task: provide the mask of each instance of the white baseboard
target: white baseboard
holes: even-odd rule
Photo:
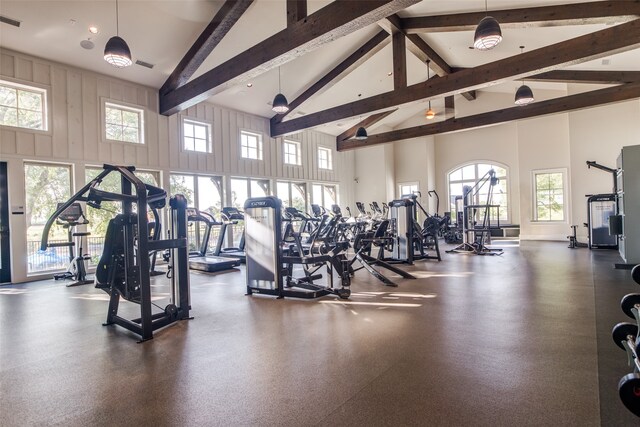
[[[556,234],[540,235],[525,235],[521,234],[519,235],[521,241],[525,240],[529,240],[536,241],[536,240],[543,241],[568,241],[567,234],[560,235]]]

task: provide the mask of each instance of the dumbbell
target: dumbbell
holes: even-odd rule
[[[640,374],[636,373],[629,373],[622,378],[618,384],[618,388],[620,399],[627,409],[640,418]]]
[[[631,271],[631,276],[634,281],[638,284],[640,284],[640,264],[635,266],[634,266]]]
[[[622,299],[620,304],[623,312],[628,316],[635,319],[640,326],[640,293],[632,293],[624,296]]]

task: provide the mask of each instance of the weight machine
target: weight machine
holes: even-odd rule
[[[446,253],[463,253],[479,255],[502,255],[502,249],[490,249],[485,245],[490,239],[490,235],[491,229],[500,229],[499,218],[499,205],[495,205],[491,204],[494,186],[498,184],[499,180],[495,175],[495,171],[492,169],[483,175],[473,186],[464,186],[462,200],[462,218],[460,218],[460,211],[457,218],[462,219],[462,229],[463,243]],[[483,187],[488,184],[489,186],[485,204],[474,204],[473,200]],[[491,209],[497,209],[497,226],[492,226],[490,214]],[[481,216],[482,220],[478,226],[477,217],[480,211],[482,211]]]
[[[332,294],[346,300],[350,294],[350,279],[348,261],[344,253],[348,247],[348,242],[332,244],[331,240],[332,229],[339,220],[335,217],[330,219],[324,215],[314,239],[305,250],[299,238],[293,241],[285,243],[283,236],[283,224],[281,212],[282,202],[277,198],[272,196],[248,199],[245,203],[245,220],[247,295],[257,293],[277,296],[278,298],[293,297],[310,299]],[[316,273],[322,266],[326,266],[329,285],[322,285],[313,282],[323,277]],[[293,276],[294,265],[301,265],[305,276],[298,278]],[[333,276],[334,270],[338,275],[341,287],[333,288]],[[285,234],[291,235],[291,230]]]
[[[122,212],[109,221],[105,238],[104,249],[96,270],[96,287],[105,291],[110,297],[106,325],[116,324],[140,336],[142,342],[153,338],[153,331],[180,320],[190,319],[189,315],[190,305],[187,238],[186,198],[179,194],[170,199],[171,239],[153,240],[149,235],[148,206],[164,207],[167,195],[165,190],[142,182],[134,173],[135,167],[116,166],[104,164],[102,172],[68,200],[59,206],[55,213],[49,218],[44,228],[41,243],[41,250],[47,249],[49,231],[55,220],[74,202],[86,202],[88,206],[99,209],[102,202],[120,202]],[[171,250],[170,269],[174,272],[171,276],[170,302],[161,312],[153,314],[150,277],[150,252],[166,250]],[[140,306],[140,317],[130,320],[117,315],[121,297]],[[111,173],[119,175],[121,182],[121,192],[117,193],[100,190],[100,183]]]

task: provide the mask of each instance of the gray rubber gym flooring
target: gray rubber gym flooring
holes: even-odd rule
[[[358,272],[352,286],[354,294],[347,303],[331,297],[310,301],[244,295],[244,270],[214,275],[192,273],[191,293],[194,319],[168,327],[143,344],[123,328],[101,326],[107,311],[107,295],[89,285],[73,288],[51,281],[0,287],[0,425],[129,426],[245,426],[408,426],[638,426],[640,421],[624,408],[617,397],[617,382],[628,371],[625,353],[615,346],[609,334],[614,323],[627,320],[618,305],[624,293],[640,291],[626,271],[612,269],[618,259],[613,251],[568,250],[566,243],[528,242],[506,248],[503,256],[491,257],[443,254],[443,262],[421,261],[410,269],[419,280],[397,280],[398,288],[384,287],[363,271]],[[137,306],[127,303],[123,307],[134,317]],[[160,295],[164,288],[159,280],[154,289]]]

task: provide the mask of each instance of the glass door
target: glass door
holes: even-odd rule
[[[10,245],[9,216],[8,197],[7,170],[7,162],[0,162],[0,283],[6,283],[11,281],[10,262],[10,253],[9,249]]]

